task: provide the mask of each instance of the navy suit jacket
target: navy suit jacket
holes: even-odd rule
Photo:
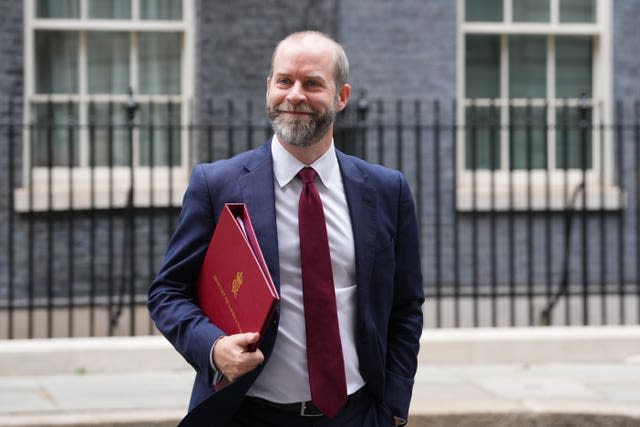
[[[392,415],[406,419],[417,365],[417,356],[422,328],[422,304],[424,300],[419,250],[419,235],[413,201],[406,178],[399,172],[337,152],[355,240],[357,300],[356,344],[361,374],[372,397],[377,404],[378,416],[390,420]],[[231,158],[195,167],[185,194],[180,218],[160,271],[150,287],[148,304],[151,315],[158,328],[197,372],[190,401],[189,412],[182,425],[201,426],[223,426],[239,407],[245,394],[262,369],[257,369],[216,393],[212,385],[213,372],[210,367],[210,350],[214,341],[224,333],[201,314],[197,304],[195,286],[203,259],[221,209],[228,202],[242,202],[247,205],[258,240],[275,285],[279,289],[279,259],[274,194],[274,179],[270,143]],[[260,346],[267,363],[275,342],[279,316],[276,310],[272,323],[262,338]]]

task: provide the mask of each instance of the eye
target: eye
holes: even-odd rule
[[[322,87],[322,85],[320,81],[312,79],[313,80],[307,80],[305,83],[305,85],[309,88],[318,88]]]
[[[277,79],[276,83],[281,86],[288,85],[291,83],[290,79],[286,77],[282,77],[282,78]]]

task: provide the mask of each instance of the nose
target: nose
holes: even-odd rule
[[[300,82],[295,82],[289,89],[286,99],[290,104],[296,105],[301,103],[305,101],[306,99],[303,88]]]

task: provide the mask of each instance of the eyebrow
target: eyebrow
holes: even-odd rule
[[[319,80],[326,83],[327,79],[320,74],[314,72],[303,76],[304,79],[310,79]],[[289,77],[293,74],[292,73],[286,72],[274,72],[273,76],[274,78],[283,77]]]

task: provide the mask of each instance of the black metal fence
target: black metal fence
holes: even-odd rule
[[[640,322],[640,102],[615,104],[609,116],[588,103],[535,104],[455,103],[368,100],[361,95],[339,119],[335,135],[336,146],[345,151],[404,172],[412,187],[419,219],[426,295],[426,323],[429,327],[633,324]],[[198,106],[153,100],[138,104],[130,98],[128,103],[79,103],[50,101],[33,107],[25,122],[22,108],[9,103],[2,111],[0,135],[0,241],[0,338],[154,333],[145,306],[147,287],[158,269],[179,212],[181,199],[193,163],[225,158],[263,143],[271,134],[261,103],[209,100]],[[183,124],[188,112],[193,123]]]

